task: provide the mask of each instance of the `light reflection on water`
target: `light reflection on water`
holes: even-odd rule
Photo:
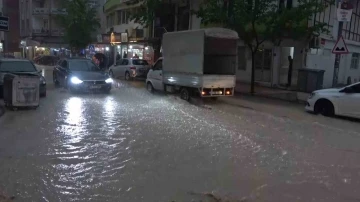
[[[68,99],[65,105],[65,111],[69,113],[68,114],[66,119],[66,123],[71,124],[76,124],[76,125],[80,124],[83,118],[82,111],[82,106],[83,104],[81,99],[77,97],[73,97],[69,99]]]

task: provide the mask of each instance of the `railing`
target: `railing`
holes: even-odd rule
[[[39,29],[33,29],[32,32],[33,35],[41,36],[45,36],[49,34],[49,30],[47,29],[41,28]]]
[[[67,13],[66,9],[60,8],[52,8],[50,12],[52,14],[56,15],[60,15],[67,14]]]
[[[33,14],[41,15],[45,14],[49,14],[49,9],[47,8],[34,8],[33,10]]]
[[[64,31],[61,29],[52,29],[51,31],[51,35],[54,36],[64,36]]]

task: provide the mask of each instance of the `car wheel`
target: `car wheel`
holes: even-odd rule
[[[125,80],[129,81],[131,77],[130,78],[130,74],[131,73],[127,72],[125,74]]]
[[[328,100],[324,99],[320,99],[322,100],[317,101],[314,108],[314,111],[317,115],[317,113],[321,113],[323,116],[327,116],[329,117],[334,115],[334,107],[332,103]]]
[[[190,99],[190,93],[188,89],[186,88],[182,88],[180,92],[180,98],[184,100],[189,101]]]
[[[147,85],[147,90],[151,93],[155,92],[154,91],[153,84],[152,86],[151,82],[148,82]]]
[[[109,75],[111,78],[115,78],[112,70],[109,71]]]

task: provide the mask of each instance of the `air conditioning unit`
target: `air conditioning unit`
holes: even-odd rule
[[[321,41],[320,37],[314,37],[310,40],[309,44],[309,48],[313,48],[316,49],[320,48],[320,45]]]

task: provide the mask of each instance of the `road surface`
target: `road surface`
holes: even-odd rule
[[[129,201],[162,202],[216,201],[215,198],[232,201],[267,201],[278,202],[301,201],[347,202],[360,201],[360,125],[357,121],[311,115],[302,111],[302,106],[275,106],[268,104],[249,100],[241,100],[246,104],[238,106],[229,105],[221,101],[204,105],[190,104],[172,96],[148,93],[141,82],[118,82],[110,95],[92,94],[74,95],[60,88],[54,88],[51,83],[51,72],[48,68],[44,73],[49,83],[48,96],[41,100],[41,105],[37,110],[9,111],[0,119],[0,199],[13,196],[15,201]]]

